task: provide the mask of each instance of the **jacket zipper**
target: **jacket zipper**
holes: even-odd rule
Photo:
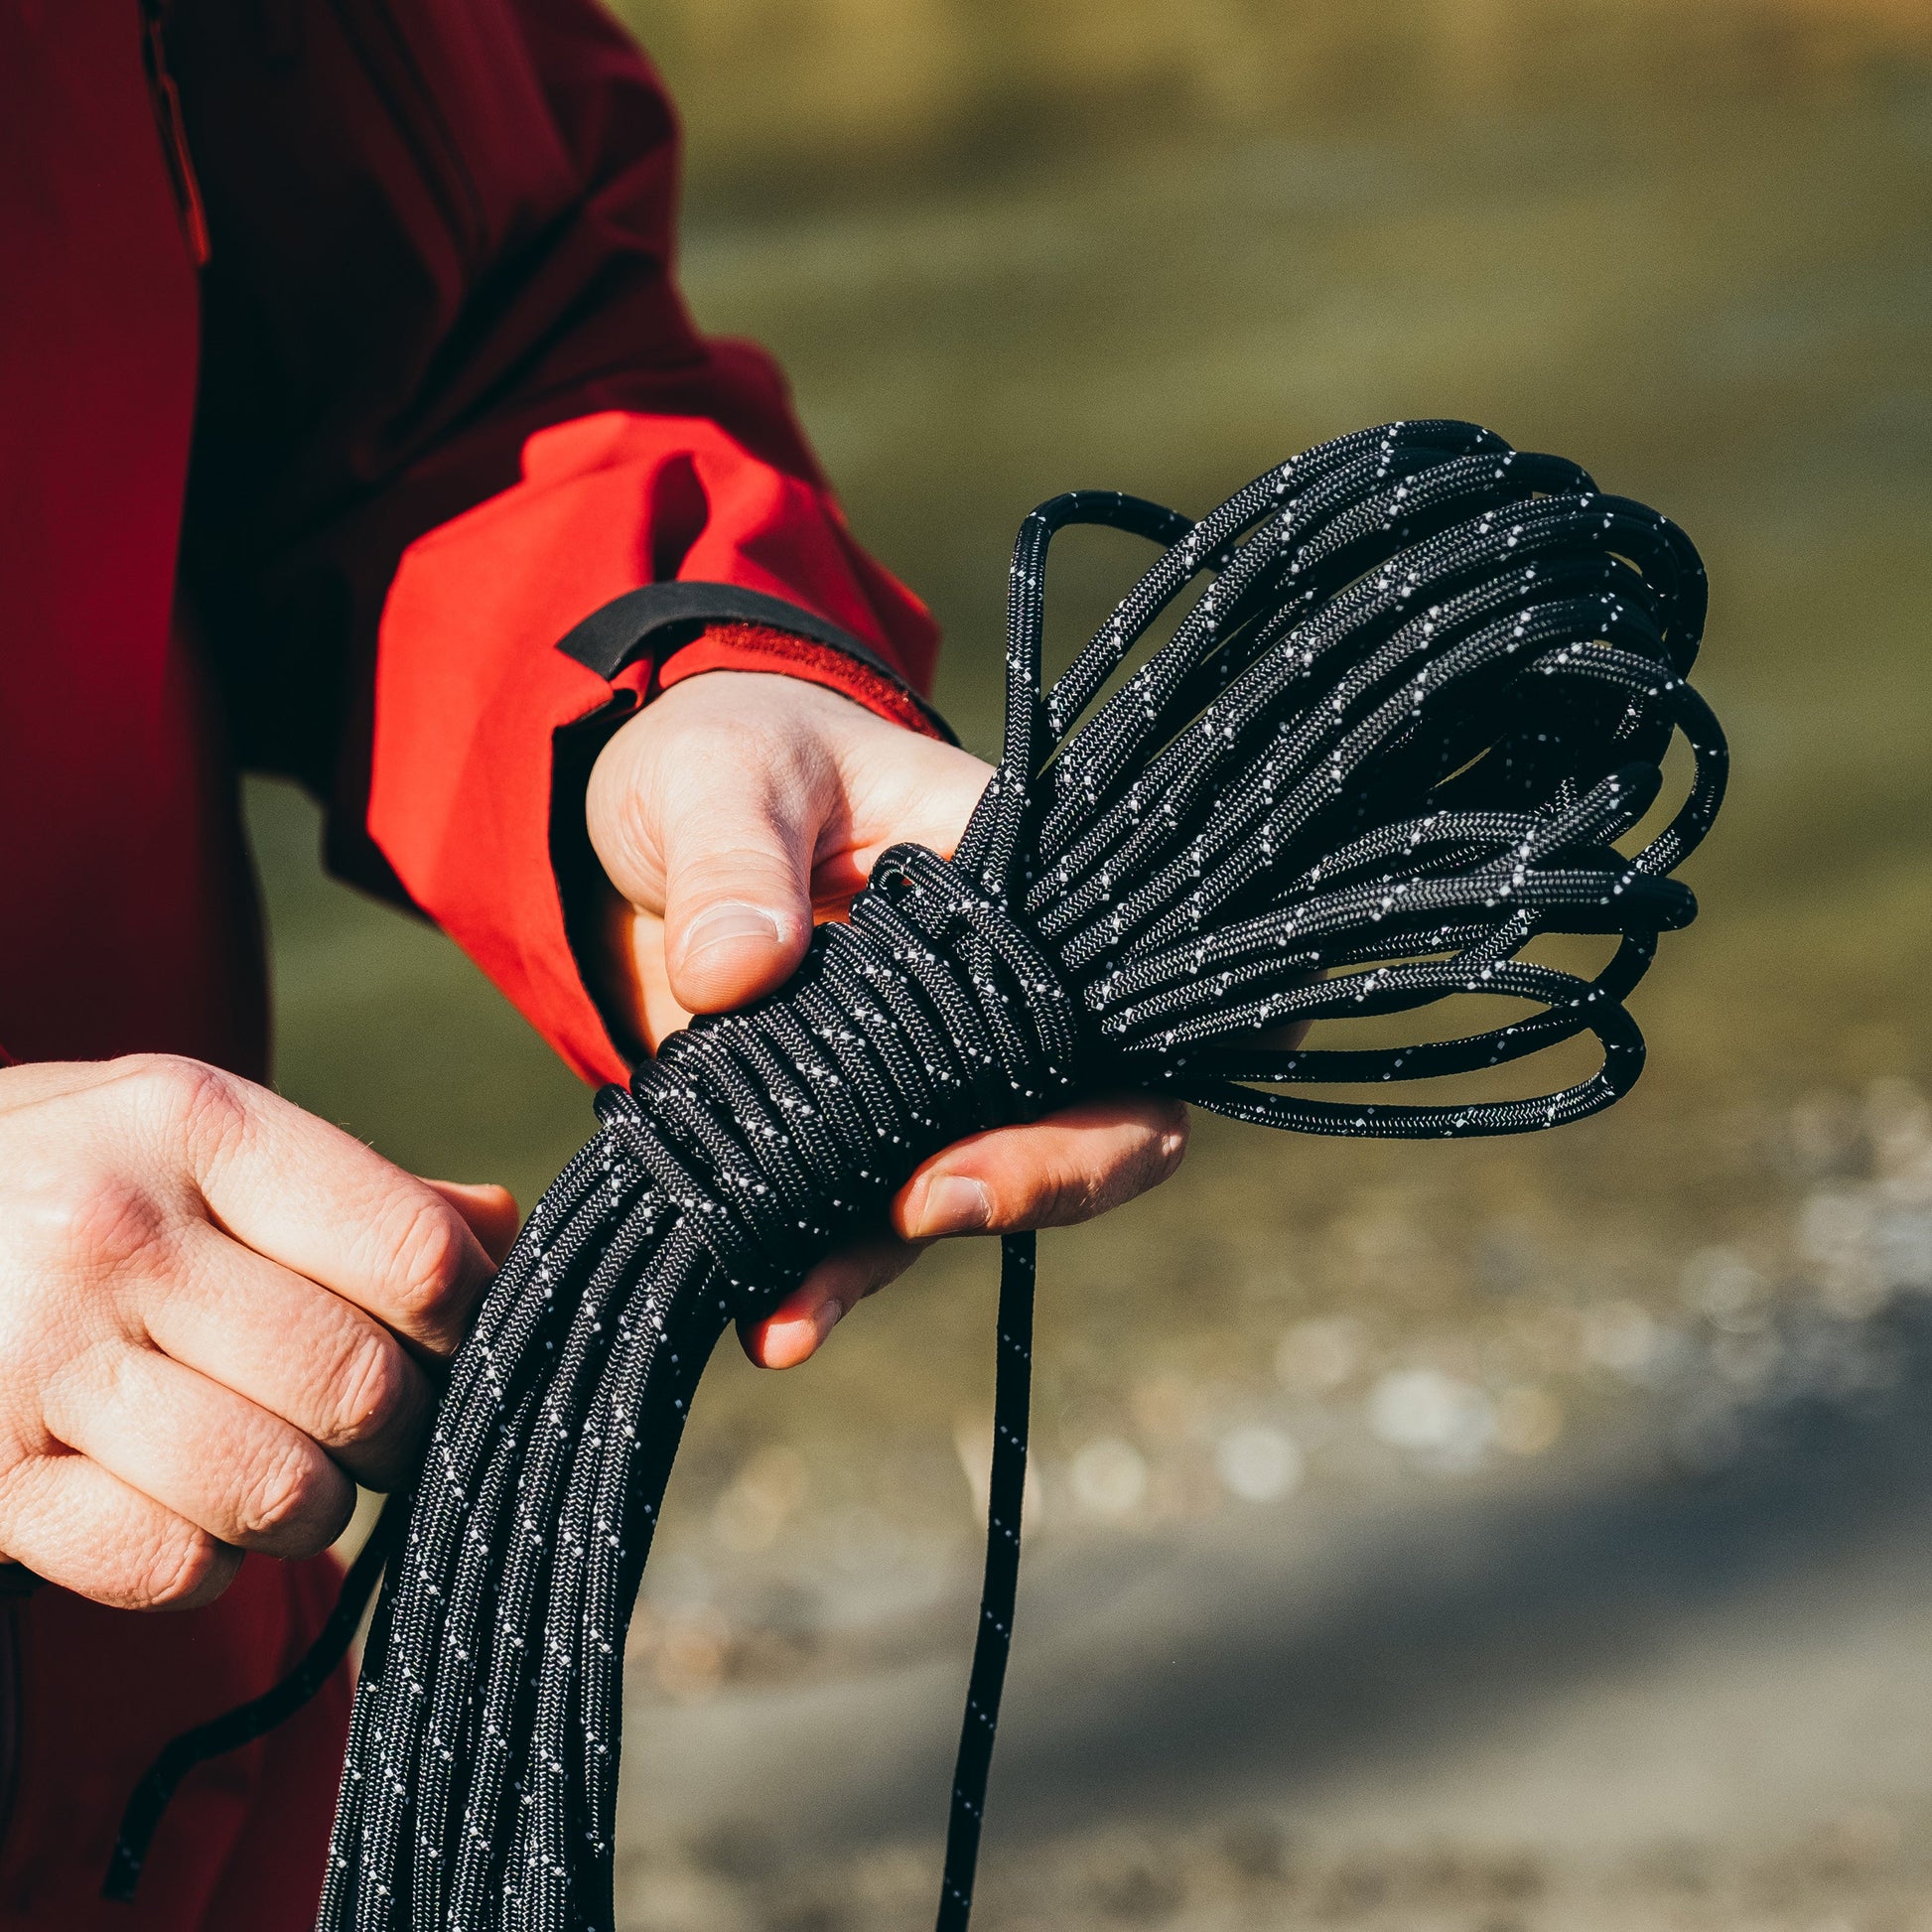
[[[144,60],[158,130],[167,161],[188,248],[196,268],[204,268],[210,259],[211,247],[205,203],[189,147],[179,88],[167,63],[164,26],[167,0],[141,0],[144,29]]]

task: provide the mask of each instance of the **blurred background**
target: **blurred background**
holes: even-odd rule
[[[1639,993],[1652,1070],[1614,1112],[1548,1138],[1449,1147],[1304,1142],[1204,1121],[1178,1180],[1103,1224],[1044,1239],[1032,1539],[976,1920],[982,1927],[1767,1928],[1932,1932],[1932,7],[1901,0],[627,0],[689,123],[685,289],[705,325],[775,348],[860,536],[934,605],[950,635],[938,697],[976,749],[993,746],[1005,552],[1027,506],[1077,483],[1124,487],[1199,512],[1301,446],[1404,414],[1469,416],[1672,513],[1705,550],[1715,594],[1700,681],[1732,732],[1736,788],[1691,878],[1706,908]],[[991,1392],[993,1252],[956,1243],[849,1321],[821,1363],[780,1378],[720,1355],[687,1439],[631,1643],[621,1894],[627,1932],[880,1932],[927,1922],[974,1608]],[[451,947],[320,878],[308,804],[267,785],[251,799],[273,924],[284,1088],[422,1172],[511,1181],[526,1205],[592,1126],[585,1096]],[[1056,551],[1054,625],[1063,651],[1112,604],[1141,560],[1123,538]]]

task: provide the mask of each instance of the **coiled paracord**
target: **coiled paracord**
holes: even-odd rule
[[[1011,575],[1004,756],[950,863],[909,845],[885,854],[847,923],[822,925],[794,979],[746,1012],[700,1020],[597,1107],[604,1126],[537,1204],[455,1364],[364,1658],[319,1924],[324,1932],[566,1932],[611,1928],[623,1638],[697,1378],[725,1325],[765,1314],[832,1246],[873,1225],[918,1161],[962,1136],[1120,1087],[1169,1092],[1233,1117],[1312,1133],[1414,1138],[1526,1132],[1587,1116],[1625,1092],[1642,1067],[1642,1037],[1621,1002],[1696,901],[1668,873],[1702,840],[1722,800],[1726,755],[1716,719],[1686,682],[1705,615],[1705,577],[1693,546],[1667,518],[1598,490],[1585,472],[1465,424],[1425,421],[1355,433],[1266,474],[1200,522],[1111,491],[1058,496],[1022,525]],[[987,1572],[955,1780],[938,1926],[965,1927],[1017,1585],[1031,1352],[1033,1238],[1004,1241]],[[1169,546],[1050,691],[1040,679],[1044,566],[1054,532],[1080,522],[1126,529]],[[1587,1031],[1602,1047],[1594,1074],[1543,1098],[1426,1105],[1289,1096],[1283,1085],[1376,1086],[1504,1065]],[[1474,1035],[1395,1048],[1319,1049],[1279,1043],[1297,1022],[1394,1015],[1459,994],[1499,995],[1532,1010]],[[1687,799],[1639,853],[1616,851],[1658,798],[1664,750],[1680,731],[1696,759]],[[1617,934],[1614,956],[1591,980],[1522,956],[1543,933]],[[184,1756],[178,1748],[131,1810],[116,1871],[126,1889]],[[1106,690],[1166,609],[1207,580],[1167,643]]]

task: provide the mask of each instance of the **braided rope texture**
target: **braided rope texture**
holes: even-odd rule
[[[319,1924],[327,1932],[605,1932],[611,1927],[623,1637],[684,1420],[709,1351],[729,1323],[767,1312],[832,1246],[877,1223],[918,1161],[969,1132],[1035,1117],[1085,1092],[1140,1087],[1268,1126],[1324,1134],[1420,1138],[1524,1133],[1584,1118],[1629,1089],[1644,1046],[1624,1004],[1665,932],[1695,916],[1692,893],[1668,877],[1711,827],[1725,781],[1724,735],[1687,680],[1705,617],[1705,574],[1688,538],[1655,511],[1600,491],[1584,471],[1461,422],[1404,422],[1339,438],[1267,473],[1199,522],[1116,492],[1072,492],[1038,507],[1019,531],[1010,587],[1004,757],[950,862],[914,846],[886,853],[846,923],[822,925],[796,977],[748,1011],[699,1021],[597,1108],[604,1127],[538,1202],[454,1368],[366,1650]],[[1032,1237],[1005,1241],[988,1559],[939,1905],[940,1932],[966,1926],[1018,1577],[1034,1281]],[[1054,533],[1076,523],[1127,529],[1166,547],[1051,688],[1040,678],[1045,565]],[[1587,1033],[1601,1049],[1587,1078],[1536,1098],[1405,1104],[1381,1086],[1499,1067]],[[1296,1023],[1397,1016],[1459,995],[1499,996],[1515,1011],[1479,1032],[1398,1047],[1301,1047]],[[1636,852],[1621,851],[1660,796],[1664,752],[1681,733],[1694,766],[1682,805]],[[1589,978],[1524,957],[1546,933],[1603,935],[1609,962]],[[1378,1097],[1317,1099],[1284,1090],[1328,1084]],[[1166,643],[1149,632],[1184,603]]]
[[[1666,931],[1694,916],[1691,893],[1666,877],[1711,824],[1725,780],[1723,735],[1685,679],[1704,618],[1705,578],[1692,546],[1665,518],[1599,491],[1585,473],[1465,425],[1428,422],[1370,431],[1318,449],[1260,479],[1198,524],[1111,492],[1063,495],[1027,518],[1013,562],[1005,755],[951,864],[913,847],[888,853],[846,924],[825,925],[795,980],[749,1012],[699,1023],[598,1109],[606,1126],[540,1202],[455,1370],[364,1666],[320,1926],[547,1932],[610,1927],[623,1635],[684,1418],[709,1350],[727,1323],[765,1312],[836,1242],[873,1223],[918,1161],[968,1132],[1032,1117],[1102,1085],[1163,1089],[1239,1118],[1318,1133],[1412,1136],[1522,1132],[1584,1117],[1627,1090],[1642,1065],[1642,1039],[1622,1003]],[[1011,1623],[1024,1468],[1033,1250],[1007,1243],[989,1567],[939,1919],[964,1925]],[[1048,694],[1040,682],[1044,572],[1053,533],[1083,521],[1137,530],[1170,546]],[[1588,1030],[1602,1062],[1583,1083],[1534,1100],[1416,1106],[1293,1098],[1283,1085],[1393,1082],[1498,1065]],[[1393,1014],[1461,992],[1504,996],[1534,1011],[1474,1035],[1403,1049],[1316,1051],[1269,1043],[1290,1022]],[[1689,798],[1636,856],[1614,849],[1656,800],[1663,749],[1679,730],[1697,757]],[[1520,956],[1547,931],[1618,934],[1612,961],[1589,981]],[[1173,637],[1110,693],[1105,686],[1164,610],[1206,579]]]

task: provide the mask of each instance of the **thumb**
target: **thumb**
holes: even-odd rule
[[[780,985],[802,960],[813,928],[809,878],[817,829],[759,782],[759,775],[740,769],[716,768],[667,828],[664,843],[664,947],[670,992],[691,1013],[723,1012],[742,1005]]]

